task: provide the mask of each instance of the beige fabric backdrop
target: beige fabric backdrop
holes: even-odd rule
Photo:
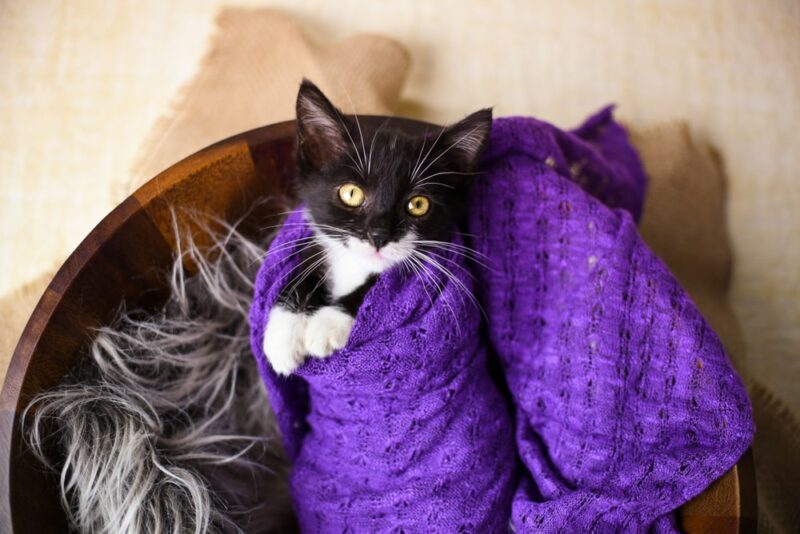
[[[497,114],[531,114],[568,126],[607,101],[619,102],[621,118],[640,127],[675,119],[687,120],[695,137],[717,146],[729,180],[728,223],[734,246],[733,305],[744,327],[749,371],[800,411],[800,271],[797,267],[800,256],[800,186],[795,176],[800,163],[800,7],[796,0],[720,1],[669,0],[646,2],[573,0],[560,2],[460,0],[389,2],[289,0],[274,2],[237,1],[237,5],[278,5],[297,18],[316,39],[326,42],[364,31],[384,33],[409,46],[413,66],[399,113],[439,121],[451,120],[473,108],[494,103]],[[8,291],[58,263],[122,197],[139,147],[152,123],[169,109],[170,100],[198,67],[222,0],[79,2],[0,0],[0,293]]]
[[[399,112],[436,121],[448,121],[473,108],[495,102],[498,114],[531,113],[567,126],[610,99],[619,102],[653,180],[642,228],[646,240],[665,258],[723,338],[740,367],[745,353],[747,369],[760,381],[751,387],[759,429],[756,450],[762,524],[800,525],[793,498],[800,472],[789,443],[800,443],[800,432],[776,399],[784,398],[800,412],[798,381],[800,338],[794,329],[800,317],[800,283],[796,272],[799,189],[791,173],[800,161],[797,138],[791,130],[799,117],[800,3],[693,3],[684,1],[640,3],[520,2],[379,5],[355,3],[279,2],[318,42],[308,44],[288,18],[224,11],[212,61],[200,69],[220,2],[59,3],[37,1],[15,5],[0,2],[0,191],[0,293],[57,266],[82,237],[137,182],[197,148],[239,130],[291,116],[292,89],[302,71],[322,84],[336,101],[348,108],[339,76],[354,84],[347,89],[364,112],[384,112],[395,100],[409,62],[413,67]],[[30,298],[8,310],[9,299],[0,299],[0,371],[15,341],[2,333],[20,329],[34,302]],[[743,352],[741,337],[725,303],[729,258],[720,221],[727,216],[735,247],[733,302],[745,329],[750,351]],[[730,180],[727,213],[719,199],[721,161]],[[343,39],[359,31],[379,31],[409,46],[410,57],[393,41],[375,36]],[[265,52],[241,58],[242,45],[261,41]],[[215,103],[225,97],[239,99],[220,117]],[[689,129],[674,122],[651,130],[646,126],[676,119],[688,121]],[[719,149],[716,156],[707,151],[708,142]]]

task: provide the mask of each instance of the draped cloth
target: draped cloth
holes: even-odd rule
[[[268,313],[282,288],[295,274],[300,260],[292,241],[310,234],[298,209],[277,236],[259,273],[251,315],[251,340],[293,468],[291,479],[292,497],[304,531],[493,532],[513,528],[518,532],[590,531],[595,532],[676,532],[673,512],[734,465],[752,440],[753,426],[749,400],[716,335],[663,263],[643,243],[636,229],[647,181],[637,156],[607,107],[570,133],[528,117],[496,119],[480,175],[473,186],[463,235],[454,238],[478,252],[482,261],[470,262],[461,255],[440,253],[441,269],[428,263],[428,276],[420,278],[399,267],[383,273],[364,299],[346,348],[325,359],[312,358],[289,378],[278,377],[270,368],[261,348]],[[474,292],[478,305],[465,295]]]

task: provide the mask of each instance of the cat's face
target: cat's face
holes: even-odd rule
[[[491,128],[491,110],[481,110],[453,125],[424,136],[411,136],[392,128],[390,121],[369,132],[360,124],[337,110],[313,83],[303,81],[297,99],[299,196],[307,207],[309,217],[323,243],[338,255],[347,255],[369,266],[371,272],[380,272],[424,249],[435,249],[435,241],[448,241],[464,205],[468,188]]]

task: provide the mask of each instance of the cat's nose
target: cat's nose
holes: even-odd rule
[[[369,242],[378,250],[384,246],[388,241],[388,239],[385,233],[378,231],[371,231],[368,235]]]

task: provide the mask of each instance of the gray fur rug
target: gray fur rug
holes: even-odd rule
[[[223,225],[223,230],[212,232],[214,246],[200,251],[192,239],[186,240],[168,276],[171,297],[160,311],[121,310],[113,324],[100,329],[77,367],[58,387],[33,399],[23,417],[26,438],[41,461],[59,474],[62,503],[76,531],[88,533],[285,532],[295,529],[286,483],[288,464],[283,454],[266,395],[249,348],[248,310],[255,276],[269,242],[255,243],[233,227]],[[184,269],[185,259],[198,270],[190,277]],[[54,445],[58,458],[47,457],[45,450]]]
[[[171,297],[157,313],[122,309],[112,325],[100,329],[77,367],[57,388],[35,397],[24,414],[24,429],[30,446],[42,462],[60,476],[62,504],[77,532],[109,534],[211,532],[288,532],[296,530],[286,482],[289,467],[283,453],[263,386],[249,348],[248,312],[255,275],[271,238],[256,242],[220,222],[223,232],[208,230],[214,244],[202,251],[188,238],[167,276]],[[766,532],[794,532],[800,521],[794,497],[799,484],[800,468],[781,451],[800,448],[800,427],[788,411],[759,386],[751,389],[759,431],[754,446],[759,489],[759,530]],[[196,266],[196,274],[188,276],[183,261]],[[45,450],[57,450],[57,457],[47,457]]]

